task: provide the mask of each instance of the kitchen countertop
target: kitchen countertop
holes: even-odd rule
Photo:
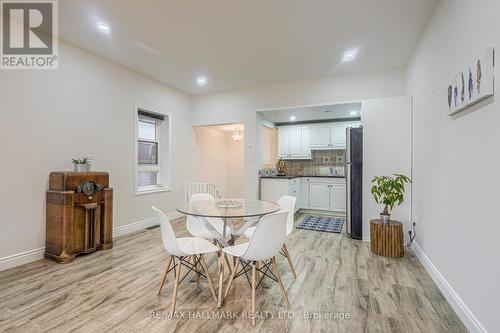
[[[345,176],[343,175],[300,175],[296,176],[261,176],[260,178],[280,179],[290,179],[303,177],[308,178],[318,177],[321,178],[345,178]]]

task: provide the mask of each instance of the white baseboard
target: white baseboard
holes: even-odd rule
[[[19,253],[2,258],[0,258],[0,271],[6,270],[11,268],[45,258],[44,257],[45,247],[35,249]],[[113,238],[150,227],[158,225],[158,219],[155,217],[126,225],[113,228]],[[170,220],[174,220],[178,218],[185,216],[177,211],[167,213],[167,215]]]
[[[417,243],[414,243],[412,247],[415,254],[426,269],[438,287],[464,324],[471,333],[487,333],[486,329],[474,315],[461,298],[447,281],[437,268],[425,254]]]
[[[19,253],[6,257],[0,259],[0,271],[6,270],[11,268],[31,262],[45,258],[44,257],[45,247],[35,249]]]

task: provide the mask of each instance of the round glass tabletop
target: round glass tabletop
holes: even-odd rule
[[[194,216],[228,218],[237,218],[261,216],[279,211],[280,206],[272,202],[259,200],[233,199],[213,199],[215,200],[210,200],[190,202],[181,206],[176,210],[184,214]]]

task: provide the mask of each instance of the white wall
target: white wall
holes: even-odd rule
[[[500,194],[500,156],[497,149],[500,139],[500,105],[497,100],[499,96],[487,100],[476,107],[451,118],[447,116],[446,88],[454,75],[489,46],[496,46],[497,56],[500,49],[500,2],[496,0],[442,0],[415,54],[408,71],[408,92],[414,96],[414,203],[413,212],[418,226],[417,239],[418,245],[435,269],[434,275],[447,281],[449,289],[445,294],[471,331],[500,332],[500,321],[498,317],[498,301],[500,297],[500,243],[498,239],[500,232],[498,209]]]
[[[278,130],[274,128],[263,127],[263,157],[262,166],[272,167],[276,164],[278,157]]]
[[[95,169],[109,171],[111,185],[114,189],[114,227],[122,226],[153,217],[150,205],[155,205],[166,212],[174,211],[177,204],[182,200],[183,182],[192,176],[191,152],[194,148],[189,96],[113,63],[62,42],[60,44],[60,61],[58,70],[1,71],[0,76],[0,146],[2,186],[0,193],[1,225],[0,240],[0,258],[26,251],[43,248],[45,244],[45,192],[48,188],[48,176],[51,171],[72,169],[71,158],[83,155],[85,151],[95,151]],[[135,196],[134,179],[134,107],[135,103],[172,113],[172,139],[173,161],[172,171],[173,191],[164,193]]]
[[[244,140],[240,142],[236,142],[232,139],[230,131],[223,130],[215,126],[202,126],[194,128],[196,139],[197,162],[196,165],[196,181],[207,182],[214,182],[223,197],[242,197],[244,193],[244,153],[243,149],[244,145]]]
[[[193,97],[193,125],[208,125],[226,123],[245,123],[245,196],[249,198],[256,198],[258,189],[258,170],[262,164],[262,144],[263,140],[262,129],[263,120],[256,115],[256,110],[277,107],[281,107],[316,104],[325,104],[344,101],[356,101],[373,98],[400,96],[405,94],[405,74],[402,70],[361,75],[339,76],[332,78],[286,83],[215,94],[202,95]]]
[[[384,207],[376,203],[371,193],[372,179],[376,176],[390,176],[396,173],[403,174],[411,178],[411,97],[405,96],[401,97],[374,99],[362,101],[361,114],[363,129],[363,240],[370,240],[370,227],[369,220],[377,218]],[[395,206],[391,213],[391,218],[404,224],[404,235],[407,241],[407,232],[411,227],[411,187],[409,183],[405,188],[404,203],[399,206]]]

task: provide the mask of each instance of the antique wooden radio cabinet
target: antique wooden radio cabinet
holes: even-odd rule
[[[46,239],[45,256],[61,263],[71,262],[78,255],[93,252],[100,249],[112,249],[113,190],[109,186],[109,175],[105,172],[51,172],[49,180],[49,189],[46,194]]]

